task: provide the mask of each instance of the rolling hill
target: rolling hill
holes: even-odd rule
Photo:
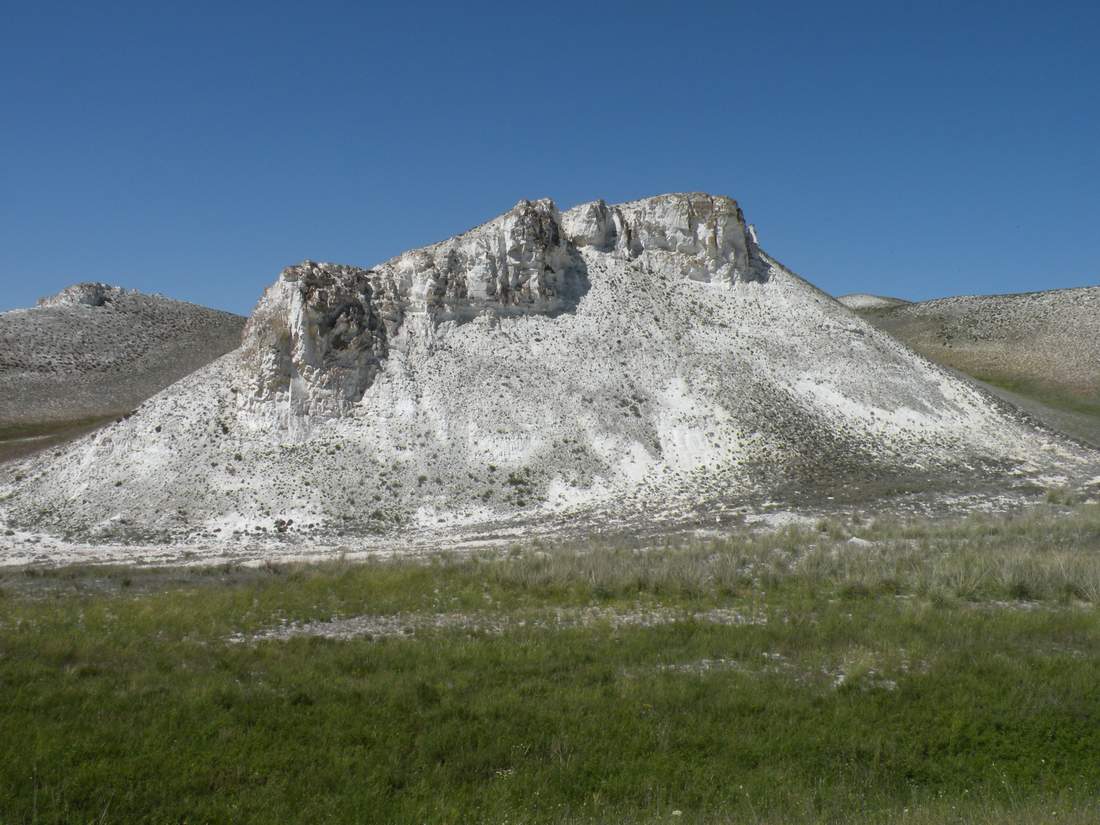
[[[861,316],[878,328],[894,336],[920,354],[983,383],[991,391],[1055,427],[1100,447],[1100,286],[1019,294],[954,297],[920,302],[858,306]]]
[[[81,283],[40,301],[37,307],[0,312],[0,457],[69,437],[131,411],[145,399],[239,345],[244,319],[232,314],[158,296],[97,283]]]

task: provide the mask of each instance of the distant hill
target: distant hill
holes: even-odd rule
[[[1061,411],[1072,429],[1071,418],[1100,418],[1100,286],[1018,294],[953,297],[914,303],[853,306],[863,318],[928,358],[998,388],[1003,396],[1025,407],[1034,401]],[[1094,433],[1089,440],[1100,440],[1100,428],[1083,419],[1079,423]],[[1079,430],[1074,435],[1088,434]]]
[[[236,315],[154,295],[149,295],[100,283],[81,283],[39,301],[37,307],[0,312],[0,438],[46,435],[91,424],[104,418],[123,415],[160,390],[238,346],[245,319]]]
[[[906,305],[911,302],[898,298],[862,293],[854,293],[841,296],[836,299],[842,304],[853,310],[892,307]]]

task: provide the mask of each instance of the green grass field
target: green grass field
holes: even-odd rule
[[[251,569],[8,571],[0,579],[0,823],[355,822],[542,823],[1097,822],[1100,813],[1100,504],[1072,504],[1008,518],[977,517],[945,524],[839,524],[639,551],[597,546],[583,552],[530,545],[492,556]],[[339,639],[294,634],[301,624],[355,616],[391,630]]]

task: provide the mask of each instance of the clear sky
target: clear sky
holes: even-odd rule
[[[707,191],[737,197],[770,253],[829,292],[871,291],[917,299],[948,294],[1022,291],[1100,283],[1100,5],[1093,2],[613,2],[216,2],[0,2],[0,309],[22,306],[78,280],[101,280],[246,313],[283,266],[308,258],[369,266],[404,250],[443,239],[505,211],[521,198],[552,197],[561,208],[598,197],[613,202],[671,191]]]

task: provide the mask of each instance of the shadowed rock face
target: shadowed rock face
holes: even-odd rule
[[[333,264],[306,263],[284,269],[279,280],[266,293],[244,329],[244,364],[252,379],[251,398],[263,401],[285,396],[288,402],[307,411],[312,405],[338,412],[344,404],[358,401],[374,379],[388,351],[386,329],[376,304],[368,270]]]

